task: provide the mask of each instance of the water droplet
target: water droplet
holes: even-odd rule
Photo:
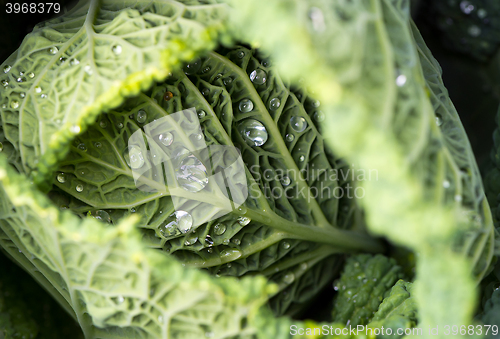
[[[205,245],[209,247],[213,246],[213,242],[214,244],[213,240],[210,235],[206,235],[205,240]]]
[[[478,9],[477,14],[477,15],[480,19],[484,19],[487,15],[487,11],[484,9]]]
[[[288,242],[284,242],[283,241],[282,246],[284,249],[289,249],[290,248],[290,244]]]
[[[325,120],[325,114],[321,111],[316,111],[313,115],[314,119],[318,122],[321,122]]]
[[[5,65],[3,69],[4,73],[8,73],[11,69],[11,66],[9,65]]]
[[[3,144],[4,143],[0,142],[0,152],[2,152],[4,147],[3,148]]]
[[[135,213],[136,211],[137,210],[133,207],[132,207],[128,210],[132,213]]]
[[[121,54],[122,50],[122,49],[121,45],[113,45],[111,48],[112,52],[116,55],[117,55]]]
[[[84,68],[84,70],[88,75],[92,75],[93,73],[92,67],[90,65],[86,65]]]
[[[55,54],[59,51],[57,47],[54,46],[48,49],[48,51],[49,53],[54,55]]]
[[[242,256],[242,252],[240,250],[234,249],[227,249],[223,251],[220,254],[221,259],[225,261],[233,261],[241,257]]]
[[[262,59],[262,63],[261,61],[262,66],[266,67],[270,67],[271,65],[271,64],[270,60],[266,59],[264,59],[263,61]]]
[[[229,239],[224,239],[223,242],[224,245],[228,245],[230,241]]]
[[[16,109],[19,107],[19,102],[15,100],[14,99],[11,103],[11,108]]]
[[[307,127],[308,125],[306,119],[302,117],[298,116],[294,116],[290,118],[290,120],[291,128],[295,131],[300,133],[304,131]]]
[[[85,144],[84,143],[80,143],[78,146],[78,149],[84,152],[88,151],[87,150],[87,148]]]
[[[454,198],[456,202],[461,202],[462,200],[462,196],[458,194],[454,196]]]
[[[224,234],[226,230],[226,228],[225,224],[219,223],[215,225],[213,229],[215,234],[219,236]]]
[[[26,78],[24,77],[19,77],[15,80],[19,83],[21,83],[26,81]]]
[[[212,248],[208,248],[207,252],[209,253],[213,253],[213,249]]]
[[[198,192],[205,188],[208,183],[208,177],[206,168],[200,160],[192,153],[186,149],[184,149],[180,152],[179,152],[176,158],[177,164],[175,171],[176,178],[178,182],[182,187],[188,191],[193,192]]]
[[[35,86],[34,89],[36,93],[41,93],[42,92],[42,88],[39,86]]]
[[[276,110],[280,107],[281,103],[280,99],[278,98],[274,98],[270,100],[269,104],[269,108],[272,110]]]
[[[239,106],[239,110],[244,113],[246,113],[252,111],[254,106],[253,102],[249,99],[244,99],[240,101]]]
[[[199,119],[200,117],[200,119],[205,117],[206,116],[206,112],[204,110],[200,110],[197,112]]]
[[[206,73],[210,71],[212,69],[208,66],[206,67],[202,70],[202,73]]]
[[[250,73],[250,79],[253,83],[258,85],[262,85],[266,82],[267,78],[267,73],[264,71],[260,69],[256,69]]]
[[[268,139],[268,133],[266,129],[262,123],[254,119],[247,119],[238,125],[241,134],[247,143],[252,146],[262,146]]]
[[[286,141],[291,142],[295,139],[295,138],[294,134],[286,134],[285,139],[286,137]]]
[[[124,297],[120,295],[120,296],[117,297],[117,302],[121,304],[122,303],[123,303],[125,299],[124,298]]]
[[[167,101],[171,100],[173,97],[173,93],[169,91],[166,91],[164,95],[164,100]]]
[[[285,274],[283,277],[283,282],[287,284],[290,284],[294,282],[295,278],[294,274],[292,272]]]
[[[405,75],[401,74],[402,75],[397,76],[396,81],[396,85],[399,87],[401,87],[405,85],[407,80],[407,77]]]
[[[450,186],[450,182],[448,180],[444,180],[446,181],[443,181],[443,187],[445,188],[449,188]]]
[[[6,80],[2,80],[1,83],[3,87],[7,87],[9,84],[10,83]]]
[[[473,5],[468,1],[462,1],[460,4],[460,8],[462,11],[464,13],[468,15],[474,10],[474,5]]]
[[[190,75],[197,73],[201,67],[201,60],[199,59],[195,59],[190,63],[186,65],[183,69],[185,73],[185,74]]]
[[[304,271],[308,268],[308,264],[305,262],[304,262],[300,264],[300,269]]]
[[[202,134],[197,133],[193,135],[193,139],[198,141],[202,139],[203,138]]]
[[[195,235],[192,235],[188,236],[185,240],[184,244],[185,246],[189,246],[194,244],[198,241],[198,237]]]
[[[230,77],[226,78],[223,79],[223,84],[226,86],[232,83],[233,79]]]
[[[79,184],[76,186],[76,191],[78,192],[82,192],[84,188],[83,185]]]
[[[27,74],[29,78],[33,79],[35,76],[36,75],[32,72],[31,72]]]
[[[478,37],[481,33],[481,29],[476,25],[472,25],[468,28],[468,32],[470,36],[474,37]]]
[[[305,157],[306,156],[302,155],[299,157],[299,161],[302,162],[305,160]]]
[[[247,217],[239,217],[238,219],[238,223],[242,226],[244,226],[248,225],[251,221],[251,219]]]
[[[241,243],[240,239],[236,238],[232,239],[232,240],[235,245],[240,245]]]
[[[136,115],[136,121],[141,124],[145,123],[147,119],[147,113],[143,110],[139,110]]]
[[[159,323],[163,323],[163,316],[161,315],[159,315],[158,318]]]
[[[26,94],[23,92],[21,92],[20,95],[21,98],[25,98]]]
[[[94,145],[96,148],[101,148],[102,146],[101,142],[95,142]]]
[[[435,119],[435,120],[437,126],[441,126],[443,123],[443,122],[442,118],[440,114],[436,114]]]
[[[7,107],[7,104],[4,103],[4,105],[3,103],[1,107],[4,109],[8,108]]]
[[[242,58],[245,56],[245,52],[243,51],[238,51],[236,54],[237,57],[241,59]]]
[[[65,62],[67,59],[64,57],[60,57],[59,60],[60,64],[66,63]]]
[[[223,75],[222,73],[218,73],[214,78],[214,81],[216,81],[220,79]]]
[[[106,128],[107,126],[107,122],[105,120],[101,120],[99,123],[99,126],[102,128]]]
[[[208,88],[204,88],[201,92],[203,96],[209,96],[207,95],[211,92],[210,91]]]
[[[111,223],[111,219],[110,214],[103,210],[97,210],[95,211],[90,211],[88,215],[97,220],[102,221],[106,223]]]
[[[173,138],[174,140],[173,134],[170,132],[165,132],[167,133],[163,133],[158,136],[159,141],[165,146],[167,147],[171,145],[173,142]]]
[[[140,148],[136,146],[128,146],[125,150],[123,154],[123,156],[128,166],[132,169],[136,169],[141,168],[144,164],[145,163],[143,155]]]
[[[286,176],[283,176],[281,179],[281,183],[283,186],[287,186],[290,185],[291,181],[290,177]]]
[[[79,60],[75,58],[76,59],[71,59],[70,61],[70,65],[75,66],[73,65],[77,65],[81,62]]]
[[[66,177],[64,173],[59,173],[57,176],[57,181],[60,183],[65,183],[66,181]]]
[[[118,128],[121,129],[125,126],[124,125],[122,122],[119,122],[117,125]]]
[[[47,95],[46,94],[42,94],[39,96],[43,99],[46,99],[47,97]]]

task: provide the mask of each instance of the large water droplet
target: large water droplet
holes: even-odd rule
[[[84,188],[83,185],[79,184],[75,186],[77,187],[75,188],[77,192],[82,192]]]
[[[136,121],[141,124],[145,123],[147,119],[147,113],[143,110],[139,110],[136,114]]]
[[[215,225],[213,229],[215,234],[219,236],[224,234],[226,230],[226,228],[225,224],[219,223]]]
[[[121,54],[122,50],[122,49],[121,45],[113,45],[111,48],[112,52],[116,55],[117,55]]]
[[[208,177],[206,168],[200,160],[193,154],[186,149],[184,149],[178,154],[177,159],[178,163],[175,172],[176,177],[178,182],[182,187],[188,191],[193,192],[198,192],[205,188],[208,183]]]
[[[241,257],[242,256],[242,252],[240,250],[234,249],[227,249],[223,251],[220,254],[221,259],[225,261],[233,261]]]
[[[290,284],[294,282],[295,278],[294,274],[292,272],[285,274],[283,277],[283,282],[287,284]]]
[[[8,73],[11,69],[11,66],[9,65],[5,65],[3,69],[4,73]]]
[[[199,59],[195,59],[195,60],[185,66],[183,69],[185,73],[185,74],[190,75],[194,74],[199,71],[199,70],[201,66],[201,60]]]
[[[268,139],[268,133],[266,129],[262,123],[254,119],[247,119],[238,125],[241,134],[245,140],[245,142],[252,146],[262,146]]]
[[[143,155],[140,148],[136,146],[128,146],[125,151],[124,150],[123,156],[128,166],[132,169],[136,169],[141,168],[144,164],[145,163]]]
[[[254,106],[253,102],[249,99],[244,99],[240,101],[239,106],[239,110],[244,113],[246,113],[252,111]]]
[[[184,234],[190,231],[192,227],[193,223],[193,219],[191,215],[187,212],[183,211],[177,211],[172,214],[175,216],[175,221],[176,225],[180,232]]]
[[[267,73],[264,71],[260,69],[256,69],[250,73],[250,79],[254,84],[261,85],[265,83],[267,79]]]
[[[186,246],[190,246],[194,244],[198,241],[198,237],[195,235],[189,235],[185,240],[184,245]]]
[[[291,181],[290,177],[286,176],[283,176],[281,179],[281,183],[283,186],[287,186],[290,185]]]
[[[102,221],[106,223],[111,223],[111,219],[110,214],[103,210],[97,210],[95,211],[90,211],[88,215],[97,220]]]
[[[481,33],[481,29],[476,25],[472,25],[468,28],[468,32],[470,36],[474,37],[478,37]]]
[[[11,108],[16,109],[19,107],[19,102],[15,100],[14,99],[11,103]]]
[[[170,132],[166,132],[161,134],[158,136],[159,141],[165,146],[167,147],[171,145],[173,142],[173,138],[174,140],[173,134]]]
[[[282,247],[285,249],[289,249],[291,245],[287,242],[285,241],[283,242],[282,243]]]
[[[278,98],[274,98],[270,100],[269,104],[269,108],[272,110],[276,110],[280,107],[281,103],[280,99]]]
[[[51,54],[55,54],[59,51],[57,47],[54,46],[50,48],[49,47],[48,52]]]
[[[474,10],[474,5],[472,4],[468,1],[462,1],[460,4],[460,8],[462,11],[464,13],[468,15],[469,14]]]
[[[251,219],[247,217],[239,217],[238,219],[238,223],[242,226],[244,226],[248,225],[251,221]]]
[[[302,117],[298,116],[294,116],[290,118],[290,120],[291,128],[295,131],[301,133],[299,132],[303,132],[306,129],[308,125],[306,119]]]
[[[57,176],[57,181],[60,183],[65,183],[66,181],[66,177],[64,173],[59,173]]]

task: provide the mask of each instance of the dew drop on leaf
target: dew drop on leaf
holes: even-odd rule
[[[81,129],[82,128],[78,125],[73,125],[70,127],[70,131],[74,134],[76,134],[80,133]]]
[[[106,223],[111,223],[111,219],[110,214],[103,210],[96,210],[95,211],[91,211],[88,215],[93,218]]]
[[[204,110],[200,110],[197,112],[199,119],[200,117],[200,119],[205,117],[206,116],[206,112]]]
[[[302,162],[305,160],[305,157],[306,156],[302,155],[299,157],[299,161]]]
[[[144,164],[145,163],[143,155],[140,148],[136,146],[128,146],[125,150],[123,154],[123,156],[128,166],[132,169],[136,169],[141,168]]]
[[[245,56],[245,52],[241,51],[238,51],[236,54],[237,57],[241,59],[242,58]]]
[[[285,242],[282,243],[282,247],[285,249],[289,249],[290,247],[290,243],[289,243],[285,241]]]
[[[198,237],[195,235],[192,235],[188,236],[185,240],[184,244],[185,246],[189,246],[194,244],[198,241]]]
[[[171,100],[173,97],[173,93],[169,91],[166,91],[164,95],[164,100],[167,101]]]
[[[176,178],[180,186],[181,186],[188,191],[193,192],[198,192],[205,188],[208,183],[208,177],[206,168],[203,164],[194,154],[190,152],[185,148],[178,153],[176,158],[177,164],[175,171]]]
[[[87,148],[85,144],[84,143],[80,143],[78,146],[78,149],[84,152],[88,151],[87,150]]]
[[[206,73],[210,71],[212,69],[208,66],[206,67],[202,70],[202,73]]]
[[[215,225],[213,231],[214,229],[214,233],[219,236],[224,234],[226,230],[226,228],[225,224],[221,223],[219,223]]]
[[[158,136],[159,141],[165,146],[167,147],[171,145],[173,142],[173,138],[174,140],[173,134],[170,132],[166,132],[161,134]]]
[[[99,142],[95,142],[94,145],[96,148],[101,148],[102,146],[103,145]]]
[[[228,245],[230,241],[228,240],[230,239],[224,239],[223,242],[224,245]]]
[[[203,96],[208,96],[210,92],[211,91],[207,88],[204,88],[201,92]]]
[[[86,65],[84,68],[84,70],[88,75],[92,75],[93,73],[92,67],[90,65]]]
[[[0,152],[2,152],[4,147],[3,148],[3,144],[4,143],[0,142]]]
[[[280,107],[281,103],[279,98],[274,98],[270,100],[269,104],[269,108],[272,110],[276,110]]]
[[[290,177],[286,176],[283,176],[281,179],[281,183],[283,186],[287,186],[290,185],[291,181]]]
[[[107,122],[105,120],[101,120],[99,123],[99,126],[102,128],[106,128],[107,126]]]
[[[75,189],[76,189],[77,192],[82,192],[84,188],[83,186],[84,185],[78,184]]]
[[[1,83],[3,87],[7,87],[9,84],[10,83],[6,80],[2,80]]]
[[[260,69],[256,69],[250,73],[250,79],[253,83],[258,85],[262,85],[266,82],[267,78],[267,73],[264,71]]]
[[[210,235],[207,235],[205,238],[205,242],[206,246],[210,247],[213,246],[213,242],[214,243]]]
[[[445,188],[449,188],[450,186],[450,182],[448,180],[444,180],[446,181],[443,181],[443,187]]]
[[[241,257],[242,256],[242,252],[240,250],[234,249],[227,249],[223,251],[220,254],[221,259],[225,261],[233,261]]]
[[[15,100],[14,99],[11,103],[11,108],[15,109],[19,107],[19,102]]]
[[[49,53],[54,55],[55,54],[59,51],[57,47],[54,46],[48,49],[48,51]]]
[[[11,66],[9,65],[5,65],[3,69],[4,73],[8,73],[11,69]]]
[[[36,75],[32,72],[31,72],[27,74],[29,78],[33,79],[35,76]]]
[[[232,83],[233,79],[230,77],[226,78],[223,79],[223,84],[227,86],[228,85]]]
[[[240,245],[241,243],[240,239],[236,238],[232,239],[232,240],[235,245]]]
[[[116,55],[118,55],[122,53],[122,49],[121,45],[113,45],[111,48],[112,52]]]
[[[436,114],[435,121],[437,126],[441,126],[443,123],[443,122],[442,118],[440,114]]]
[[[300,269],[304,271],[308,268],[308,264],[305,262],[304,262],[300,264]]]
[[[21,92],[20,95],[21,98],[25,98],[26,94],[23,92]]]
[[[136,121],[141,124],[145,123],[147,119],[147,113],[143,110],[139,110],[136,115]]]
[[[40,98],[45,99],[47,98],[47,95],[46,94],[42,94],[41,93]]]
[[[295,139],[295,138],[294,134],[289,134],[291,133],[287,134],[286,135],[285,137],[286,141],[291,142]]]
[[[454,200],[457,202],[461,202],[462,200],[462,196],[458,194],[456,196],[455,194]]]
[[[122,122],[119,122],[117,125],[118,128],[120,129],[124,127],[124,126]]]
[[[241,100],[238,107],[241,112],[246,113],[252,111],[254,106],[253,102],[249,99],[244,99],[242,100]]]
[[[285,274],[283,277],[283,282],[287,284],[290,284],[294,282],[295,278],[294,274],[292,272]]]
[[[246,143],[252,146],[262,146],[268,139],[268,133],[266,129],[262,123],[254,119],[247,119],[239,124],[238,128]]]
[[[77,59],[71,59],[70,61],[70,65],[75,66],[73,65],[77,65],[81,62]]]
[[[34,89],[36,93],[41,93],[42,89],[40,86],[35,86]]]
[[[396,80],[396,84],[398,87],[402,87],[403,86],[406,84],[407,79],[406,75],[400,74],[402,75],[397,76]]]
[[[296,132],[302,133],[307,127],[307,120],[306,122],[305,118],[298,116],[294,116],[290,118],[290,119],[291,128]]]
[[[59,173],[57,176],[57,181],[60,183],[65,183],[66,181],[66,177],[64,173]]]

